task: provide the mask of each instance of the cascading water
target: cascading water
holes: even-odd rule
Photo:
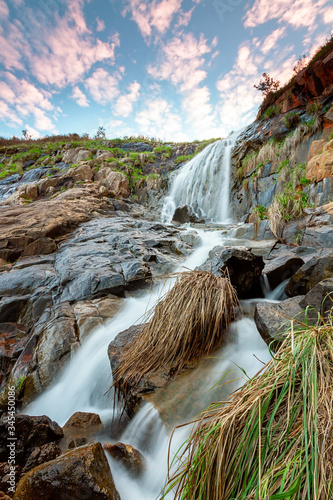
[[[231,333],[230,342],[213,356],[201,362],[196,370],[191,370],[185,374],[179,385],[168,384],[167,400],[172,410],[175,406],[172,423],[168,426],[161,420],[159,412],[152,403],[146,403],[117,440],[133,446],[143,453],[147,461],[146,471],[141,479],[134,478],[118,463],[109,459],[114,480],[122,500],[154,500],[162,488],[167,474],[168,445],[172,428],[175,423],[181,423],[202,411],[212,401],[224,397],[244,383],[244,372],[237,367],[241,366],[250,378],[271,358],[266,345],[259,335],[253,320],[245,318],[234,324]],[[113,392],[108,390],[112,383],[107,347],[117,334],[132,325],[141,322],[143,312],[152,307],[165,290],[161,287],[156,287],[153,291],[138,298],[127,298],[122,310],[104,327],[99,327],[86,340],[61,374],[57,382],[33,402],[24,412],[33,415],[48,415],[62,426],[75,411],[84,411],[98,413],[106,427],[111,422],[113,414]],[[230,155],[235,138],[229,138],[227,143],[220,141],[207,148],[202,153],[204,174],[195,187],[195,179],[200,171],[199,167],[185,166],[193,184],[192,189],[189,182],[186,191],[190,197],[191,189],[196,190],[199,207],[209,217],[224,220],[228,219]],[[201,244],[176,271],[186,268],[193,269],[202,264],[207,258],[210,250],[217,245],[223,245],[223,240],[216,231],[208,232],[196,229],[201,239]],[[190,202],[177,194],[184,182],[184,168],[174,182],[170,197],[174,204]],[[191,427],[187,426],[175,432],[171,447],[171,458],[188,436]],[[232,380],[230,387],[221,394],[218,381],[228,372],[223,381]],[[211,391],[212,386],[219,388]]]
[[[231,153],[240,131],[231,134],[228,138],[217,141],[210,145],[179,169],[174,178],[171,187],[169,195],[165,198],[164,205],[162,209],[162,221],[171,222],[173,216],[176,208],[183,205],[187,205],[191,207],[196,214],[206,220],[212,220],[225,223],[229,221],[230,189],[230,165]]]

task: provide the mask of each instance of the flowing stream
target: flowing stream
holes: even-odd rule
[[[168,471],[167,461],[169,440],[173,426],[187,421],[197,415],[212,402],[226,397],[249,377],[255,375],[270,358],[267,346],[259,335],[253,320],[245,317],[233,324],[228,342],[216,353],[200,362],[198,368],[189,371],[167,385],[166,389],[151,397],[142,407],[118,440],[139,449],[147,459],[147,470],[141,478],[134,478],[119,464],[110,459],[112,473],[122,500],[154,500],[162,488]],[[25,411],[31,415],[47,415],[62,426],[75,411],[98,412],[107,430],[113,415],[113,392],[108,390],[112,382],[110,365],[107,353],[108,346],[118,333],[133,325],[142,322],[142,315],[152,307],[166,288],[157,285],[154,290],[139,297],[126,299],[123,308],[106,326],[97,328],[83,343],[54,384],[34,401]],[[215,142],[179,171],[165,205],[164,215],[173,211],[177,204],[194,204],[194,200],[198,200],[198,206],[208,217],[224,220],[228,219],[230,154],[235,138],[231,136],[228,140]],[[175,271],[185,268],[193,269],[205,262],[211,249],[218,245],[223,245],[223,240],[218,231],[207,231],[196,229],[201,239],[201,244]],[[171,447],[171,458],[187,438],[191,427],[185,426],[175,432]],[[198,174],[199,163],[203,170],[201,179]],[[230,382],[227,386],[218,383],[223,376],[223,383]]]
[[[228,222],[230,217],[229,211],[230,199],[230,165],[231,153],[240,131],[231,134],[228,138],[217,141],[208,146],[191,160],[182,166],[173,178],[169,194],[166,198],[162,211],[162,221],[171,222],[173,216],[176,208],[183,205],[187,205],[191,207],[198,217],[207,220],[213,220],[224,223]]]

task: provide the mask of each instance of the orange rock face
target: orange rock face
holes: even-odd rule
[[[324,145],[322,151],[318,151],[318,154],[312,157],[308,163],[306,170],[306,177],[312,181],[318,182],[327,177],[333,176],[333,139]],[[318,143],[323,141],[314,141]],[[316,144],[313,149],[316,150]],[[311,152],[312,147],[310,150],[309,157]]]

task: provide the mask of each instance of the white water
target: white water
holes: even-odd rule
[[[163,290],[157,287],[153,292],[149,292],[138,298],[130,298],[125,300],[125,305],[117,315],[109,322],[107,326],[98,328],[91,334],[71,360],[61,375],[59,380],[34,401],[26,410],[29,415],[46,415],[55,420],[62,426],[75,411],[88,411],[98,413],[105,422],[112,419],[113,394],[109,391],[108,396],[104,396],[111,384],[110,365],[107,353],[108,346],[118,333],[128,328],[132,325],[142,322],[142,315],[154,305]],[[202,241],[201,246],[196,249],[182,265],[188,269],[193,269],[206,261],[209,252],[214,246],[223,244],[221,238],[217,232],[210,232],[198,231]],[[181,269],[181,265],[176,271]]]
[[[195,157],[180,168],[173,179],[169,195],[165,198],[164,205],[162,209],[162,221],[171,222],[175,209],[180,206],[185,205],[191,206],[195,213],[206,220],[212,220],[225,223],[229,221],[230,216],[229,212],[230,198],[230,161],[232,149],[240,132],[236,132],[231,134],[228,138],[217,141],[207,147]]]
[[[192,404],[194,396],[200,396],[202,411],[210,403],[217,400],[218,394],[225,398],[227,394],[239,387],[245,382],[246,376],[237,366],[243,367],[248,377],[254,376],[270,358],[267,347],[259,335],[252,319],[244,318],[234,324],[231,334],[232,338],[231,342],[214,355],[216,359],[212,363],[212,367],[205,379],[195,387],[195,393],[182,400],[178,396],[177,401],[182,401],[179,408],[181,414],[184,407]],[[168,470],[167,456],[171,430],[162,425],[158,412],[151,403],[146,403],[138,413],[120,438],[121,442],[128,443],[141,451],[147,459],[147,469],[141,480],[137,481],[130,476],[125,469],[111,460],[111,468],[114,473],[114,480],[122,500],[154,500],[163,487]],[[188,437],[191,427],[187,426],[176,430],[171,443],[170,460]],[[228,375],[223,379],[221,383],[229,382],[227,389],[212,391],[211,388],[229,371]]]
[[[163,291],[157,287],[154,291],[137,298],[126,299],[123,309],[104,327],[99,328],[90,335],[60,375],[58,381],[31,404],[25,411],[32,415],[46,414],[62,426],[75,411],[87,411],[98,413],[106,425],[112,421],[113,395],[111,391],[105,395],[112,382],[110,366],[107,351],[108,345],[118,333],[141,321],[143,313],[151,308]],[[188,408],[195,408],[199,414],[210,402],[226,397],[230,392],[243,384],[246,378],[239,366],[243,369],[248,377],[253,376],[270,358],[266,345],[259,335],[253,321],[245,317],[233,325],[230,342],[214,355],[213,359],[203,361],[196,370],[191,370],[178,386],[173,387],[175,404],[171,398],[170,405],[177,408],[176,412],[180,423],[194,416],[188,412]],[[141,479],[135,479],[120,465],[110,459],[112,473],[122,500],[154,500],[163,486],[168,469],[167,458],[171,429],[162,423],[159,413],[151,403],[146,402],[118,440],[133,446],[141,451],[147,459],[147,470]],[[204,212],[205,216],[223,221],[228,220],[230,160],[232,145],[235,139],[230,138],[230,142],[219,141],[204,150],[195,160],[203,161],[200,168],[193,160],[182,169],[175,180],[169,199],[170,204],[165,213],[170,209],[170,214],[180,204],[190,204],[194,207],[194,200],[198,201],[196,207]],[[207,259],[209,251],[216,245],[222,245],[223,241],[217,232],[197,231],[201,239],[201,246],[180,266],[192,270]],[[171,448],[171,458],[188,436],[191,429],[187,426],[177,430],[174,435]],[[227,373],[222,382],[230,381],[228,388],[209,390]],[[191,176],[191,182],[186,183],[186,189],[182,190],[186,175]],[[182,388],[187,385],[191,388],[183,393]],[[183,198],[184,192],[188,198]]]

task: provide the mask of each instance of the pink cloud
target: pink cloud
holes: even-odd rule
[[[24,26],[19,19],[13,19],[0,28],[0,41],[2,49],[2,59],[6,69],[17,69],[24,70],[26,65],[35,78],[44,85],[53,85],[61,89],[69,84],[73,85],[82,79],[95,63],[102,62],[113,64],[115,59],[115,50],[120,45],[119,36],[116,32],[109,41],[105,42],[95,37],[87,27],[83,13],[84,0],[69,0],[66,4],[67,10],[61,18],[57,11],[49,15],[44,16],[43,22],[39,22],[40,18],[32,8],[25,5],[22,9],[21,15],[25,20]],[[41,17],[44,11],[40,11]]]
[[[189,139],[183,132],[182,121],[180,116],[172,108],[171,104],[164,99],[160,98],[155,99],[147,100],[145,103],[144,109],[137,114],[135,120],[139,127],[140,133],[147,134],[147,135],[169,140],[181,141]]]
[[[274,19],[278,19],[281,22],[285,22],[293,26],[294,28],[307,27],[310,29],[315,28],[317,16],[325,16],[325,9],[322,8],[328,3],[328,0],[295,0],[293,3],[288,0],[277,0],[273,1],[269,0],[255,0],[253,6],[246,12],[244,26],[247,27],[254,27]]]
[[[2,119],[6,119],[7,123],[7,125],[14,127],[22,124],[22,120],[13,109],[10,108],[5,102],[0,100],[0,114],[2,118]]]
[[[36,129],[56,131],[51,118],[47,113],[51,113],[54,117],[59,111],[55,109],[50,100],[53,95],[45,90],[39,89],[25,79],[20,79],[9,72],[4,72],[0,84],[0,99],[3,99],[2,104],[3,116],[7,117],[13,125],[22,124],[22,117],[34,116]]]
[[[95,101],[101,104],[105,104],[114,100],[119,94],[119,90],[118,86],[120,78],[120,74],[111,75],[105,70],[99,67],[85,82],[85,86],[89,91]]]
[[[127,94],[120,96],[117,100],[115,107],[116,114],[124,117],[128,117],[133,110],[133,105],[139,98],[141,85],[136,81],[129,85]]]
[[[4,0],[0,0],[0,19],[2,19],[8,17],[9,13],[9,9],[5,1]]]
[[[143,37],[149,45],[154,30],[159,35],[163,35],[169,28],[175,16],[178,16],[178,21],[176,27],[182,26],[187,26],[191,18],[195,5],[188,12],[183,12],[181,8],[182,0],[151,0],[143,3],[142,0],[128,0],[127,6],[123,11],[123,16],[130,12],[133,19],[137,24]]]
[[[96,18],[96,23],[97,25],[96,30],[99,32],[103,31],[105,29],[105,25],[104,21],[98,18]]]
[[[80,90],[78,86],[77,86],[73,88],[73,91],[71,97],[76,100],[77,104],[82,107],[89,107],[89,102],[85,94]]]
[[[156,79],[165,80],[170,80],[172,84],[179,86],[180,91],[185,91],[195,87],[206,78],[207,73],[203,68],[205,64],[204,56],[213,50],[208,44],[206,39],[201,35],[198,41],[191,32],[175,37],[162,47],[162,56],[159,63],[155,66],[151,65],[148,68],[148,73]]]
[[[267,53],[275,47],[278,40],[282,38],[285,34],[287,28],[283,27],[275,30],[269,35],[266,37],[262,44],[262,46],[261,51],[265,54]]]

